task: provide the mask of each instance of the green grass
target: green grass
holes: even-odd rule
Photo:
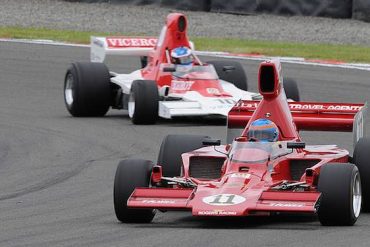
[[[89,32],[85,32],[65,30],[55,30],[43,28],[34,28],[12,27],[0,27],[0,37],[4,38],[27,39],[47,39],[75,43],[88,44],[90,41],[90,35],[106,35],[109,33]]]
[[[261,54],[270,56],[304,57],[310,59],[323,59],[341,61],[370,63],[370,47],[363,46],[347,45],[315,44],[310,44],[287,42],[257,41],[259,40],[230,39],[195,37],[191,37],[197,50],[220,51],[224,51],[236,53],[246,53]],[[65,30],[55,30],[43,28],[4,27],[0,27],[0,37],[5,38],[32,39],[48,39],[66,42],[88,44],[91,35],[100,36],[121,35],[117,33],[85,32]]]
[[[210,41],[205,38],[194,38],[194,40],[196,47],[202,50],[208,50],[225,51],[239,53],[246,53],[261,54],[270,56],[303,57],[309,59],[324,59],[337,61],[358,62],[370,63],[370,47],[350,45],[315,44],[310,44],[287,42],[278,42],[234,39],[213,39]]]

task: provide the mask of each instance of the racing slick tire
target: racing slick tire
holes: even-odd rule
[[[129,116],[134,124],[155,124],[158,118],[159,98],[158,88],[155,81],[147,80],[135,80],[132,85],[128,104],[128,110]]]
[[[213,65],[219,77],[219,79],[229,82],[233,84],[238,88],[242,90],[247,91],[248,89],[248,83],[247,76],[242,66],[239,62],[231,61],[208,61],[207,63]],[[224,70],[224,66],[229,66],[235,68],[232,70]]]
[[[132,193],[136,187],[148,187],[150,183],[152,167],[153,167],[153,163],[147,160],[133,159],[129,159],[127,160],[122,160],[119,164],[116,171],[114,183],[114,207],[116,216],[119,221],[126,223],[147,223],[151,222],[154,216],[156,211],[152,209],[127,209],[127,202]]]
[[[360,174],[357,168],[354,164],[346,163],[334,163],[330,164],[326,164],[321,167],[318,184],[318,190],[322,193],[319,204],[318,213],[319,220],[322,225],[344,225],[349,226],[355,223],[360,214],[361,208],[361,185]]]
[[[64,84],[64,96],[66,108],[73,117],[91,117],[104,116],[107,112],[111,104],[111,99],[110,76],[109,71],[105,64],[101,63],[77,62],[71,65],[66,72]]]
[[[365,212],[370,212],[370,138],[360,138],[358,142],[356,143],[353,155],[353,162],[357,167],[359,170],[361,177],[362,193],[362,197],[363,201],[362,210]]]
[[[181,175],[182,161],[181,154],[203,147],[203,140],[209,138],[208,136],[198,135],[167,135],[162,142],[159,153],[158,158],[158,165],[162,166],[162,172],[163,176],[168,177],[175,177]]]
[[[291,99],[295,101],[300,101],[300,95],[299,90],[297,84],[297,83],[294,79],[290,78],[284,78],[284,80],[283,84],[287,99]]]

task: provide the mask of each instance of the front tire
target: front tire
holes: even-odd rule
[[[137,80],[132,83],[129,99],[128,106],[128,110],[129,116],[134,124],[155,124],[158,118],[159,98],[158,89],[157,85],[155,81],[145,80]]]
[[[116,216],[119,221],[126,223],[150,223],[155,215],[155,210],[149,209],[129,209],[127,206],[127,202],[133,191],[138,187],[148,187],[150,182],[152,167],[153,169],[153,164],[151,161],[143,160],[138,160],[133,159],[129,160],[124,160],[120,162],[117,168],[115,177],[114,186],[114,207]]]
[[[162,167],[163,176],[169,177],[173,177],[180,176],[182,164],[183,164],[181,154],[198,149],[203,147],[203,140],[210,137],[201,135],[167,135],[162,142],[159,153],[158,158],[158,165],[161,165]]]
[[[321,167],[320,176],[319,174],[318,190],[322,193],[318,213],[319,219],[322,225],[342,225],[351,226],[356,222],[360,214],[361,206],[361,185],[360,174],[356,166],[348,163],[346,164],[332,163],[334,164],[327,164]]]
[[[362,207],[363,211],[368,212],[370,211],[370,138],[360,138],[355,147],[353,157],[353,162],[357,167],[359,170],[361,176],[361,180],[363,199],[363,203]]]
[[[78,62],[72,64],[66,73],[64,84],[64,96],[66,108],[72,116],[79,117],[89,117],[104,116],[107,112],[111,104],[111,99],[110,76],[108,68],[102,63]]]
[[[247,91],[248,89],[248,83],[247,76],[243,68],[239,62],[231,61],[209,61],[208,64],[212,64],[214,67],[219,77],[219,79],[229,82],[233,84],[238,88],[242,90]],[[230,71],[224,69],[225,66],[229,66],[234,67],[234,70],[230,70]]]

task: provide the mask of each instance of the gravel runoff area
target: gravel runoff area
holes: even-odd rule
[[[169,13],[179,11],[155,6],[132,6],[120,4],[98,3],[85,3],[67,2],[59,0],[0,0],[0,26],[46,27],[46,28],[88,31],[98,31],[119,32],[125,34],[158,35],[160,28],[163,24],[165,16]],[[370,46],[370,24],[360,21],[344,19],[335,19],[312,17],[288,17],[264,15],[255,16],[183,11],[189,17],[189,32],[191,36],[214,37],[226,38],[226,37],[261,40],[280,41],[289,41],[311,43],[356,44]]]

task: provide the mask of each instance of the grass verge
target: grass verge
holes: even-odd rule
[[[244,53],[261,54],[269,56],[303,57],[309,59],[321,59],[338,61],[355,62],[370,63],[370,47],[353,45],[312,44],[285,42],[260,41],[256,40],[232,39],[211,38],[197,37],[192,37],[197,50],[220,51],[239,53]],[[99,36],[120,35],[117,33],[88,32],[64,30],[57,30],[41,28],[7,27],[0,27],[0,37],[5,38],[32,39],[48,39],[66,42],[88,44],[91,35]]]

